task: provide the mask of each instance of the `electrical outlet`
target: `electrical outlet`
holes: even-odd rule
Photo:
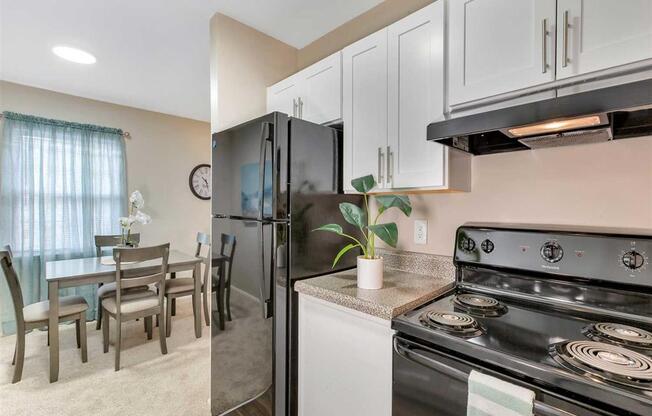
[[[427,220],[414,220],[414,243],[417,244],[423,245],[427,244],[427,228],[428,230]]]

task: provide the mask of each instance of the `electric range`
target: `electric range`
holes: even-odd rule
[[[534,415],[565,416],[625,415],[652,416],[652,271],[647,253],[652,253],[652,236],[636,230],[624,230],[481,224],[469,224],[458,228],[455,245],[456,285],[454,289],[431,302],[394,319],[392,325],[395,330],[393,368],[393,415],[418,415],[461,416],[466,414],[467,378],[472,369],[536,391]]]

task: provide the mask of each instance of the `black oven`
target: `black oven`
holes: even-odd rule
[[[467,380],[472,369],[534,391],[536,396],[534,416],[618,416],[618,415],[594,408],[584,403],[580,403],[551,391],[534,386],[522,380],[492,370],[463,359],[396,335],[394,339],[393,364],[393,387],[392,416],[465,416],[468,391]]]

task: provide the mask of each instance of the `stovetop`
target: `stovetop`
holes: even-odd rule
[[[566,390],[592,399],[600,398],[611,404],[617,403],[619,407],[640,414],[652,408],[652,366],[646,367],[648,361],[652,362],[652,344],[647,345],[646,333],[651,333],[652,329],[638,322],[615,322],[626,325],[621,331],[624,339],[617,344],[607,337],[598,337],[602,332],[595,330],[595,323],[614,323],[609,315],[569,313],[560,309],[532,302],[526,303],[506,297],[471,292],[457,288],[432,302],[394,319],[393,328],[403,334],[426,342],[436,348],[442,348],[475,362],[497,367],[516,376],[526,377],[549,388]],[[586,361],[566,360],[560,352],[564,353],[568,342],[571,349],[585,352],[590,359],[596,359],[595,354],[601,354],[599,360],[612,360],[611,365],[624,365],[618,360],[628,360],[646,380],[628,385],[625,377],[618,378],[609,373],[599,371],[586,364],[587,357],[579,355]],[[598,341],[614,348],[604,351],[586,350],[587,345],[594,348]],[[640,346],[633,347],[626,337],[643,340]],[[459,301],[463,299],[475,299],[471,308]],[[491,307],[489,313],[477,309],[478,304]],[[640,328],[638,335],[634,335],[633,328]],[[620,348],[629,353],[625,359]],[[487,303],[498,303],[497,309]]]

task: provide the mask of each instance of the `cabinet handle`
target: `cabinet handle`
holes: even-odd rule
[[[547,71],[547,37],[548,33],[547,28],[547,19],[543,19],[542,22],[542,73],[546,73]]]
[[[393,154],[391,151],[391,147],[387,145],[387,182],[388,186],[392,187],[393,175],[393,171],[392,167],[393,159]]]
[[[299,112],[298,110],[299,116],[297,116],[301,119],[303,119],[303,102],[301,98],[301,97],[298,98]]]
[[[293,117],[297,117],[297,107],[298,109],[297,99],[295,98],[293,98]]]
[[[569,17],[569,10],[565,10],[563,18],[563,38],[562,61],[562,67],[566,67],[568,62],[568,39]]]
[[[382,147],[378,147],[377,159],[378,161],[378,183],[382,188],[383,182],[383,169],[384,155],[382,149]]]

